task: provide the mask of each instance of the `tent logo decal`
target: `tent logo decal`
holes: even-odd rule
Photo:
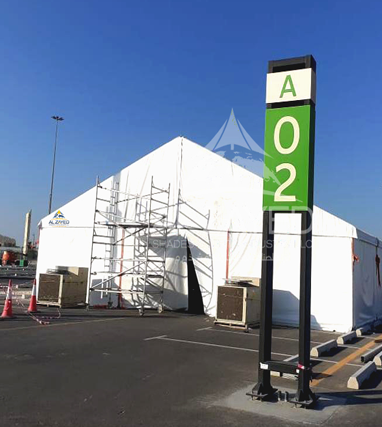
[[[54,214],[53,218],[49,221],[49,225],[52,226],[65,226],[69,225],[70,221],[66,219],[63,213],[59,210]]]

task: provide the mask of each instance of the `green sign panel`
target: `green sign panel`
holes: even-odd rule
[[[305,211],[313,208],[314,138],[315,111],[308,105],[295,107],[267,109],[266,114],[265,139],[264,180],[263,203],[263,210],[276,211]]]

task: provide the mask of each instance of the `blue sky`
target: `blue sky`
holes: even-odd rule
[[[317,108],[315,203],[371,233],[382,237],[382,199],[381,88],[380,77],[382,65],[380,20],[382,9],[381,2],[329,1],[162,1],[73,1],[57,2],[12,0],[0,3],[0,90],[2,102],[0,117],[2,200],[0,207],[0,233],[21,239],[25,214],[29,209],[33,210],[33,232],[38,220],[47,214],[55,123],[50,117],[56,113],[66,119],[60,126],[53,208],[57,208],[94,185],[96,176],[107,177],[181,133],[204,146],[211,140],[234,108],[236,116],[257,143],[263,147],[265,107],[265,80],[268,60],[313,53],[317,61]]]

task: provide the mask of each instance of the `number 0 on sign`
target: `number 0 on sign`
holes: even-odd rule
[[[314,110],[308,105],[295,107],[268,109],[266,113],[265,142],[265,157],[264,162],[265,166],[264,181],[263,209],[277,211],[305,211],[312,208],[313,194],[313,179],[314,149],[311,141],[314,141]]]

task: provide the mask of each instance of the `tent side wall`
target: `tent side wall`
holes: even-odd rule
[[[382,259],[382,247],[378,239],[374,238],[358,230],[358,238],[354,240],[354,260],[353,291],[354,295],[353,302],[354,306],[353,311],[353,327],[359,327],[382,317],[382,287],[378,280],[378,273],[376,259],[377,254]]]
[[[346,332],[352,330],[352,238],[341,237],[313,236],[312,283],[312,310],[311,323],[313,329]],[[301,237],[297,235],[283,235],[277,234],[275,238],[274,269],[274,294],[273,321],[278,324],[298,327],[299,323],[300,263],[300,247]],[[187,231],[187,236],[194,261],[195,267],[203,298],[206,313],[212,316],[216,316],[217,292],[217,287],[224,284],[227,267],[227,232],[209,231]],[[244,233],[230,232],[229,237],[229,257],[228,264],[229,276],[261,277],[262,237],[260,233]]]
[[[60,210],[69,222],[68,226],[58,226],[50,225],[49,222],[53,217],[56,211],[49,216],[44,218],[39,225],[40,230],[39,237],[39,249],[36,274],[37,276],[37,288],[39,283],[39,277],[40,273],[45,273],[48,269],[52,269],[58,266],[68,266],[89,268],[90,259],[92,228],[92,219],[95,193],[93,188],[65,205]]]
[[[313,236],[312,249],[312,279],[311,324],[313,329],[332,330],[344,332],[351,330],[352,326],[352,274],[351,249],[352,239],[343,237]],[[275,234],[274,263],[273,298],[273,321],[277,324],[299,326],[300,270],[300,259],[301,235],[296,235]],[[261,277],[261,258],[262,238],[261,234],[248,235],[244,234],[234,234],[231,240],[231,254],[230,271],[232,275],[244,276]]]
[[[352,330],[352,301],[353,297],[352,286],[352,238],[345,237],[314,236],[312,249],[313,253],[312,276],[311,325],[313,329],[319,329],[331,331],[346,332]]]

